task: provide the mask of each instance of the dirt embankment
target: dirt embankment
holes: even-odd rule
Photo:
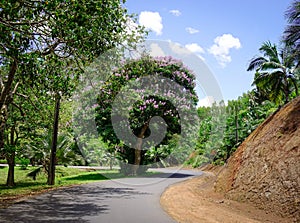
[[[238,149],[229,160],[227,165],[218,177],[215,187],[217,191],[226,193],[226,197],[238,201],[247,202],[267,211],[274,212],[283,217],[291,217],[295,219],[295,222],[300,222],[300,97],[298,97],[270,117],[251,134]]]
[[[179,222],[222,222],[226,223],[237,222],[246,222],[250,223],[265,222],[270,222],[275,223],[284,222],[288,223],[295,222],[300,222],[300,97],[298,97],[271,116],[263,123],[248,137],[231,157],[226,165],[219,171],[211,170],[204,176],[180,183],[169,188],[165,191],[161,198],[161,204],[172,217]]]
[[[291,223],[293,219],[281,217],[270,211],[261,210],[253,205],[236,201],[226,198],[225,194],[214,191],[214,185],[219,168],[215,169],[209,169],[204,175],[169,187],[161,196],[161,204],[165,211],[178,222],[183,223]]]

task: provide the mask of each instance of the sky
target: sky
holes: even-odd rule
[[[264,41],[270,41],[278,45],[287,22],[284,16],[285,12],[293,0],[127,0],[125,5],[129,13],[135,13],[139,24],[143,25],[150,31],[147,39],[152,40],[167,41],[179,44],[195,54],[205,63],[215,78],[220,88],[224,101],[232,100],[253,88],[251,85],[255,73],[246,71],[250,60],[255,56],[260,55],[258,50]],[[201,96],[200,100],[203,105],[209,104],[210,95]]]

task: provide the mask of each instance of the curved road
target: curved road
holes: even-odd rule
[[[121,222],[140,223],[160,223],[171,223],[175,222],[162,209],[159,202],[160,196],[166,188],[172,184],[185,180],[192,177],[201,175],[203,172],[182,170],[177,171],[169,169],[155,169],[162,173],[154,176],[148,177],[126,178],[122,179],[102,181],[49,192],[21,202],[11,206],[6,209],[0,209],[0,223],[15,222],[28,222],[32,223],[36,222],[83,223],[117,223]]]

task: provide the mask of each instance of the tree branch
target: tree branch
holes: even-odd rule
[[[3,24],[7,24],[11,26],[16,26],[27,25],[31,26],[32,25],[39,25],[47,21],[44,19],[39,21],[33,22],[35,21],[22,21],[18,22],[6,21],[0,18],[0,22]]]
[[[22,108],[13,102],[10,104],[17,108],[20,112],[22,116],[25,116],[25,113]]]
[[[16,73],[18,64],[16,59],[14,59],[11,65],[10,70],[6,84],[2,90],[0,98],[0,110],[5,103],[10,92],[12,84],[14,80],[15,74]]]
[[[47,47],[47,49],[45,49],[46,51],[40,53],[44,56],[48,55],[52,53],[53,53],[55,49],[60,43],[60,41],[58,41],[53,44]]]

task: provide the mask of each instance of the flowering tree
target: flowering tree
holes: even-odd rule
[[[192,131],[195,123],[195,115],[192,111],[196,106],[198,99],[194,89],[195,87],[195,77],[192,71],[185,67],[182,62],[171,57],[151,57],[145,56],[135,60],[130,60],[114,72],[105,84],[101,87],[98,99],[98,103],[96,121],[97,129],[103,140],[110,144],[110,150],[116,150],[119,157],[124,163],[135,164],[130,173],[134,174],[143,169],[140,165],[146,165],[154,161],[159,161],[167,157],[172,151],[155,156],[155,160],[151,160],[151,156],[147,155],[150,151],[155,151],[163,145],[167,145],[173,139],[175,135],[181,135],[181,144],[184,140],[189,141],[186,136]]]

